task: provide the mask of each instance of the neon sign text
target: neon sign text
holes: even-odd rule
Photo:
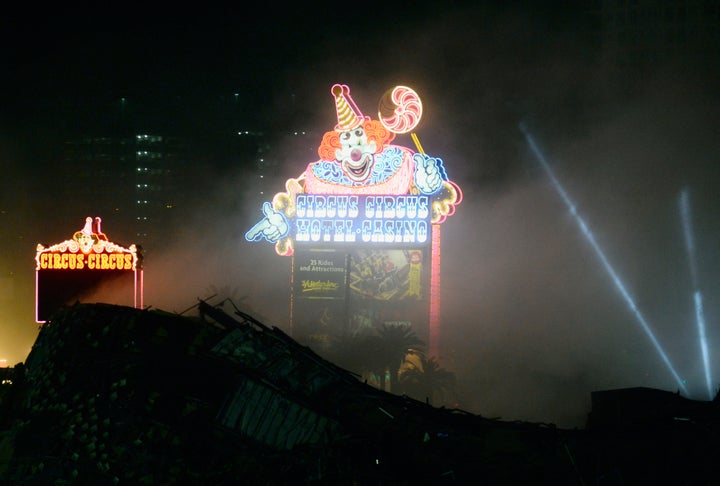
[[[338,287],[338,283],[327,280],[326,281],[312,280],[302,280],[302,292],[306,293],[336,291]]]
[[[137,246],[133,244],[126,248],[110,241],[101,228],[101,218],[87,216],[83,227],[72,234],[71,238],[49,246],[38,244],[36,248],[36,257],[35,320],[39,323],[45,323],[57,309],[69,303],[92,297],[96,299],[104,298],[95,293],[103,283],[113,281],[113,299],[119,299],[116,303],[132,305],[137,308],[143,306],[144,283],[142,265],[142,255]],[[123,297],[122,288],[132,289],[132,293]]]
[[[424,219],[429,216],[429,200],[427,196],[370,196],[364,197],[356,196],[297,194],[296,199],[296,216],[300,218],[311,217],[323,218],[327,217],[332,218],[355,218],[360,214],[361,204],[365,216],[369,218],[379,217],[384,218],[417,218]]]
[[[117,253],[111,254],[99,254],[91,253],[86,255],[81,253],[76,254],[70,253],[42,253],[38,255],[39,269],[46,270],[44,269],[55,270],[62,269],[81,270],[86,268],[92,270],[134,270],[134,255]]]
[[[358,216],[358,196],[317,195],[301,194],[296,196],[296,209],[297,217],[303,218],[308,217],[328,217],[333,218],[338,217],[343,218],[347,217],[354,218]]]
[[[296,217],[293,222],[293,237],[297,243],[372,243],[386,243],[423,244],[428,243],[429,231],[430,205],[428,196],[353,196],[297,194],[296,199]]]

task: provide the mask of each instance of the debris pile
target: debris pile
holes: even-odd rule
[[[713,458],[720,451],[715,420],[718,415],[715,406],[684,407],[689,414],[683,421],[666,419],[677,410],[669,410],[635,427],[610,428],[608,395],[593,396],[600,407],[591,414],[593,427],[585,431],[557,429],[554,425],[499,421],[461,411],[437,408],[411,398],[387,393],[360,381],[356,375],[331,363],[276,328],[267,326],[238,310],[231,315],[200,300],[197,317],[105,304],[80,304],[62,309],[43,327],[24,366],[16,373],[13,394],[3,395],[0,478],[10,484],[297,484],[406,484],[450,481],[492,484],[615,484],[650,479],[689,479],[670,468],[679,460],[707,478],[719,472]]]

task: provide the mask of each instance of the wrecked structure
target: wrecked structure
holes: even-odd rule
[[[635,428],[612,429],[604,422],[602,410],[593,410],[595,427],[585,431],[556,429],[553,425],[499,421],[457,410],[440,408],[374,388],[300,344],[275,327],[269,327],[237,309],[231,314],[200,300],[197,316],[183,316],[162,311],[103,304],[79,304],[61,309],[41,331],[10,397],[3,402],[5,459],[0,462],[0,478],[11,484],[397,484],[448,482],[498,484],[612,484],[687,476],[687,467],[707,478],[718,472],[713,459],[698,451],[718,452],[714,408],[704,407],[701,427],[689,416],[687,421],[668,420],[667,412]],[[682,476],[672,471],[679,460],[685,464]]]

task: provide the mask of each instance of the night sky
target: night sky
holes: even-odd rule
[[[645,386],[676,391],[678,384],[649,337],[650,330],[688,389],[690,398],[708,399],[692,294],[701,292],[714,388],[720,377],[720,289],[718,285],[720,226],[720,114],[717,47],[700,45],[693,60],[669,57],[628,71],[612,70],[597,23],[578,2],[473,2],[457,1],[298,5],[281,12],[274,3],[251,15],[241,9],[189,12],[157,8],[124,12],[59,11],[41,17],[21,12],[0,18],[0,42],[3,66],[0,82],[0,222],[0,270],[13,278],[0,322],[0,358],[11,364],[24,360],[37,334],[32,305],[35,244],[66,237],[42,233],[59,202],[46,197],[63,139],[100,127],[104,115],[122,98],[145,109],[149,127],[163,125],[199,132],[223,125],[216,106],[237,92],[243,108],[238,124],[287,127],[289,105],[304,128],[321,134],[335,124],[330,87],[337,82],[348,84],[360,109],[371,113],[383,92],[399,83],[413,87],[423,99],[425,114],[416,132],[426,152],[443,158],[449,177],[464,189],[465,199],[443,226],[442,331],[448,353],[443,362],[458,373],[463,408],[482,415],[582,427],[593,390]],[[261,209],[242,205],[243,171],[228,167],[212,192],[198,199],[185,229],[146,270],[146,303],[170,311],[182,311],[213,288],[234,287],[253,313],[282,329],[287,310],[277,304],[278,289],[286,285],[289,264],[268,245],[246,243],[242,236]],[[299,160],[292,146],[274,149],[288,175],[299,175],[310,160]],[[686,190],[697,274],[693,279],[679,200]],[[556,183],[536,157],[519,127],[522,122],[537,144]]]

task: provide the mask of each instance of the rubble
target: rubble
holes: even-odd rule
[[[279,330],[237,310],[233,315],[200,300],[197,317],[105,304],[80,304],[62,309],[43,327],[24,366],[18,369],[10,393],[3,393],[0,477],[7,484],[370,484],[404,484],[452,481],[491,484],[617,484],[648,479],[690,478],[687,469],[681,476],[670,467],[681,462],[703,477],[717,476],[718,470],[708,453],[719,453],[715,403],[697,403],[683,409],[685,420],[667,420],[670,408],[633,428],[609,416],[607,403],[591,413],[588,430],[561,430],[552,425],[489,419],[460,410],[437,408],[405,396],[392,395],[362,382],[356,375],[331,363]]]

